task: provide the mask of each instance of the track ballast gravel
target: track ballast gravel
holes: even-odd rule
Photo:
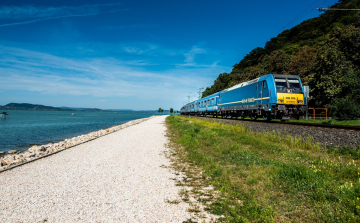
[[[181,222],[191,218],[190,213],[186,211],[188,207],[187,203],[172,204],[167,201],[181,200],[178,193],[180,189],[171,178],[176,178],[169,170],[162,167],[171,165],[163,153],[168,149],[164,146],[167,142],[165,134],[166,128],[164,124],[165,116],[158,116],[134,126],[129,127],[54,155],[0,174],[0,222],[137,222]]]
[[[254,121],[250,121],[236,120],[216,118],[205,117],[191,116],[192,118],[205,119],[211,121],[215,121],[222,122],[228,124],[235,125],[233,124],[248,125],[249,129],[253,132],[269,132],[273,131],[288,134],[294,136],[300,136],[306,138],[310,136],[313,137],[314,141],[324,145],[338,147],[344,146],[357,147],[360,145],[360,131],[349,130],[345,129],[333,129],[329,128],[317,127],[294,125],[288,125],[284,124],[270,123]],[[183,117],[188,117],[187,115]]]

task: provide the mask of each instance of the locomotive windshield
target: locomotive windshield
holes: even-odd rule
[[[275,80],[276,88],[277,92],[282,93],[303,93],[299,79],[295,78],[276,78]]]

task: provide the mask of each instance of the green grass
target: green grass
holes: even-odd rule
[[[323,124],[340,125],[359,126],[360,126],[360,119],[358,120],[344,120],[326,119],[302,119],[302,117],[301,116],[300,120],[288,120],[288,122],[295,122],[308,123]],[[280,121],[280,119],[274,119],[271,121]],[[251,120],[251,118],[246,118],[243,120]],[[262,118],[258,118],[257,120],[263,120]],[[211,116],[206,116],[209,117],[213,117]]]
[[[311,119],[305,120],[307,119],[301,119],[299,120],[289,120],[292,122],[301,122],[310,123],[323,124],[340,125],[356,126],[360,126],[360,120],[343,120],[327,119],[317,119],[315,120]]]
[[[177,150],[177,155],[183,157],[180,162],[186,162],[203,170],[201,178],[203,186],[212,185],[222,194],[208,205],[208,210],[215,214],[225,216],[219,220],[227,222],[360,222],[360,178],[359,159],[354,160],[352,155],[348,153],[344,155],[335,150],[329,150],[314,142],[311,138],[305,139],[298,137],[284,136],[271,132],[263,134],[250,132],[246,126],[238,125],[234,126],[221,123],[175,116],[169,116],[167,120],[169,134],[171,141],[182,148]]]

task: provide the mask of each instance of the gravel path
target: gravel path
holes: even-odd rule
[[[171,204],[166,201],[181,200],[178,194],[180,188],[175,186],[175,182],[169,178],[176,178],[168,169],[160,166],[170,166],[169,160],[162,154],[168,149],[164,146],[167,141],[164,122],[166,116],[158,116],[149,120],[105,136],[54,155],[0,174],[0,222],[60,222],[181,222],[191,218],[190,214],[186,211],[188,207],[187,203]]]
[[[294,136],[299,135],[305,138],[309,136],[312,136],[316,142],[323,144],[336,146],[351,146],[358,147],[360,144],[360,131],[356,131],[343,129],[335,129],[316,127],[305,126],[289,125],[280,124],[272,123],[259,122],[247,121],[237,121],[237,120],[203,117],[191,116],[192,118],[205,119],[211,121],[218,121],[233,125],[236,124],[247,124],[249,129],[254,132],[265,132],[274,131],[289,134]],[[187,115],[183,117],[188,117]]]

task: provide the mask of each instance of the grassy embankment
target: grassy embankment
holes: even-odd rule
[[[256,134],[249,131],[247,127],[239,125],[235,126],[220,123],[174,116],[168,116],[167,121],[171,142],[175,145],[174,150],[179,162],[185,162],[190,164],[184,172],[191,174],[191,167],[204,170],[199,178],[191,176],[186,179],[187,186],[199,185],[203,186],[212,185],[221,193],[220,197],[205,199],[203,195],[197,198],[205,204],[208,202],[208,210],[213,213],[226,216],[222,220],[233,222],[283,222],[287,221],[302,222],[360,222],[360,163],[358,151],[353,156],[340,154],[333,150],[330,152],[311,140],[288,136],[281,136],[271,132],[264,134]],[[193,189],[198,190],[199,186]]]
[[[326,119],[328,120],[322,119],[317,119],[315,120],[311,119],[305,120],[307,119],[301,119],[299,120],[289,120],[292,122],[303,122],[310,123],[323,124],[340,125],[356,126],[360,126],[360,120],[344,120]]]
[[[325,119],[304,119],[300,118],[302,119],[296,120],[289,120],[289,122],[297,122],[308,123],[323,124],[340,125],[356,126],[360,126],[360,120],[345,120]],[[246,118],[243,120],[251,120],[251,118]],[[273,119],[273,121],[281,121],[278,119]],[[260,120],[264,120],[261,118],[257,119]],[[209,117],[213,117],[211,116],[206,116]]]

